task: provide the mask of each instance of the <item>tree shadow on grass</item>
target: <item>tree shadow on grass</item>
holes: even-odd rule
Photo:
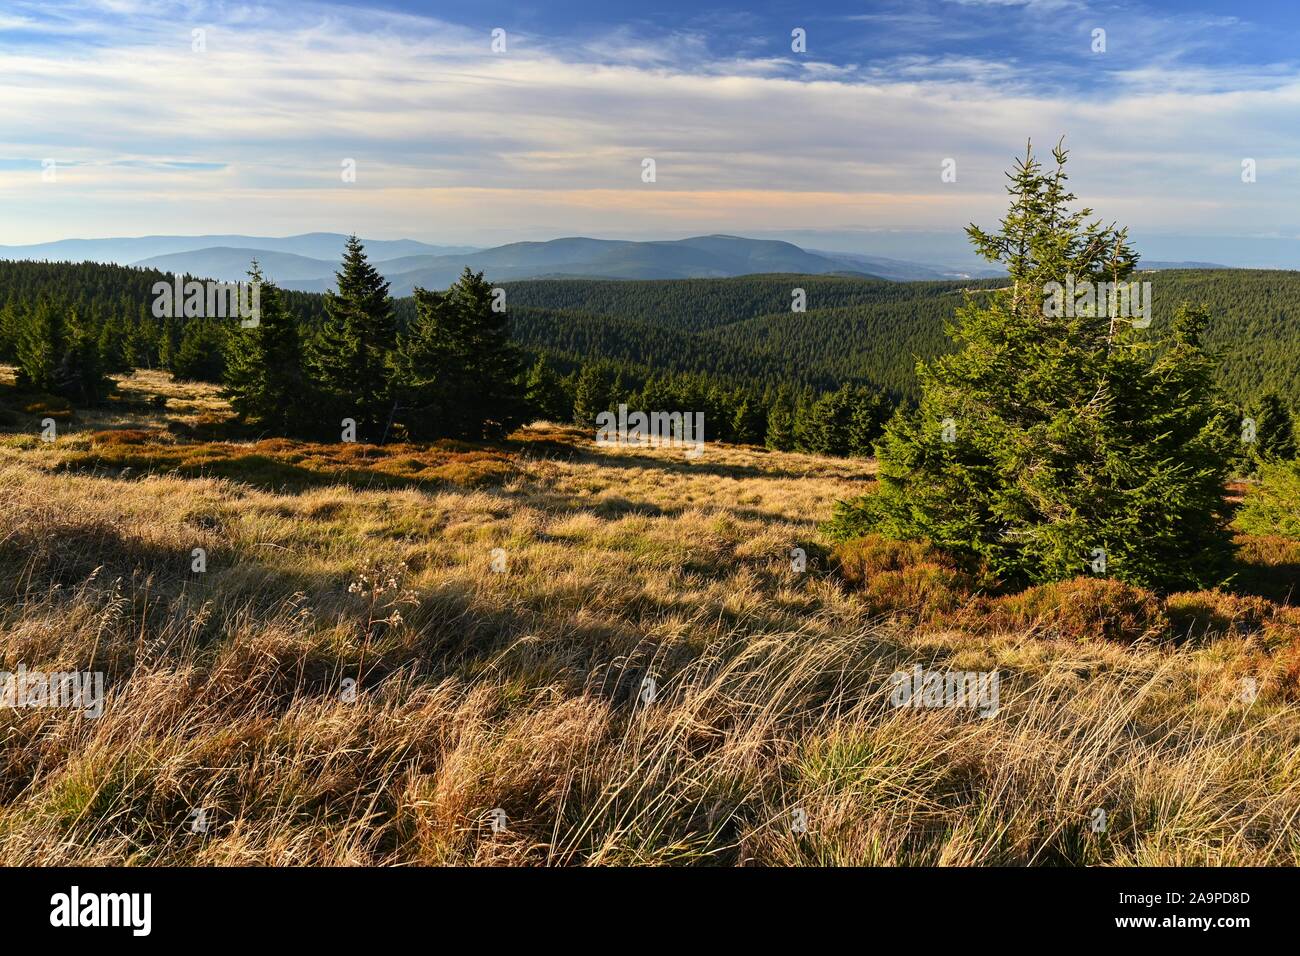
[[[1235,537],[1237,573],[1232,588],[1240,593],[1259,596],[1278,603],[1295,604],[1300,601],[1300,541],[1277,535],[1240,535]]]
[[[451,486],[475,488],[497,485],[517,474],[518,466],[508,453],[489,449],[458,451],[432,446],[327,444],[271,439],[249,444],[222,442],[186,443],[159,443],[148,433],[130,429],[95,433],[91,449],[70,452],[59,465],[60,470],[133,479],[150,475],[226,479],[270,491],[292,493],[323,486],[344,485],[361,490],[441,490]]]
[[[353,677],[365,690],[398,673],[424,680],[471,679],[498,674],[524,674],[535,684],[559,683],[579,693],[597,671],[638,671],[659,643],[637,617],[566,619],[557,631],[552,596],[493,600],[492,588],[456,579],[418,586],[418,561],[409,572],[392,569],[399,582],[377,602],[352,586],[367,569],[344,562],[329,570],[244,550],[210,553],[205,573],[193,573],[188,551],[130,533],[116,523],[68,519],[34,522],[29,530],[6,538],[0,550],[5,615],[30,622],[22,642],[8,644],[11,654],[65,646],[70,636],[87,635],[75,648],[123,683],[138,664],[174,656],[213,665],[219,652],[233,651],[237,660],[222,665],[258,675],[256,680],[239,680],[231,693],[246,695],[250,706],[276,702],[283,707],[301,693],[337,695],[342,678]],[[88,617],[76,608],[87,604],[98,609],[114,604],[112,618]],[[395,610],[406,620],[388,621]]]
[[[811,477],[826,477],[814,469],[800,471],[787,467],[759,467],[750,464],[714,462],[703,459],[696,460],[686,459],[684,452],[665,452],[658,454],[634,452],[607,453],[596,447],[579,450],[574,459],[600,464],[610,468],[629,467],[652,469],[684,475],[707,475],[734,479],[759,478],[792,480]],[[845,480],[859,480],[868,483],[875,481],[873,476],[845,476]]]

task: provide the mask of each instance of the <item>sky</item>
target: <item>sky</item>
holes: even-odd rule
[[[0,244],[155,234],[354,232],[368,237],[479,245],[573,235],[662,239],[716,232],[747,235],[825,234],[824,247],[852,248],[854,233],[914,230],[956,234],[969,221],[992,226],[1005,207],[1004,172],[1030,141],[1044,151],[1064,135],[1074,191],[1101,217],[1129,225],[1135,236],[1300,238],[1300,3],[1201,2],[1097,3],[1068,0],[919,0],[904,2],[622,2],[273,3],[119,0],[0,0]],[[646,159],[654,159],[654,182],[643,181]],[[1253,160],[1254,182],[1242,182],[1246,160]]]

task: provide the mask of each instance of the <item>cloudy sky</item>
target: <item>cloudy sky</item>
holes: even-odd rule
[[[288,234],[319,230],[481,245],[571,235],[665,238],[710,232],[753,234],[814,230],[955,229],[968,221],[991,222],[1003,206],[1002,173],[1029,138],[1045,146],[1066,135],[1076,192],[1100,213],[1143,234],[1300,237],[1300,18],[1295,2],[1086,3],[1073,0],[913,0],[880,3],[753,0],[742,7],[696,1],[391,3],[384,4],[0,0],[0,244],[158,233]],[[1255,160],[1256,182],[1242,183],[1242,160]],[[641,181],[645,158],[656,160],[656,183]],[[955,159],[956,182],[941,181],[943,160]],[[806,53],[791,49],[795,29],[806,32]],[[504,30],[505,50],[493,50],[493,30]]]

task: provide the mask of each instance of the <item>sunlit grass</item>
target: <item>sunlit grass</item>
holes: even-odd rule
[[[172,425],[226,414],[211,389],[137,373],[134,410],[77,415],[55,443],[12,431],[0,438],[0,669],[104,670],[109,698],[102,719],[51,709],[0,710],[0,863],[385,864],[1297,864],[1300,803],[1300,619],[1274,600],[1211,592],[1158,597],[1091,579],[996,597],[922,548],[863,544],[833,553],[816,531],[835,502],[871,486],[873,464],[712,445],[694,462],[669,449],[598,448],[576,430],[539,425],[498,446],[363,446],[211,438]],[[913,667],[999,671],[1001,709],[990,719],[964,709],[894,709],[886,695],[890,674]],[[194,548],[206,552],[206,572],[192,571]],[[1108,814],[1104,833],[1090,827],[1096,808]],[[794,547],[806,550],[807,570],[792,567]],[[198,809],[207,810],[208,830],[191,828]],[[1243,679],[1253,680],[1259,696],[1243,700]]]

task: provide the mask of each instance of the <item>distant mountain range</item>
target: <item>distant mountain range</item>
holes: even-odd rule
[[[335,268],[342,254],[346,236],[333,233],[310,233],[281,238],[240,235],[162,236],[96,239],[70,239],[25,246],[0,246],[0,259],[28,259],[52,261],[93,261],[126,265],[139,264],[154,257],[219,249],[243,249],[262,252],[273,252],[323,260]],[[437,246],[413,240],[366,240],[367,249],[375,260],[414,254],[451,254],[473,251],[473,246]]]
[[[951,267],[879,256],[805,248],[783,240],[714,235],[664,241],[611,240],[577,237],[538,242],[518,242],[487,249],[464,246],[438,246],[414,240],[363,240],[370,259],[390,282],[394,296],[409,296],[415,287],[446,288],[467,268],[485,272],[491,281],[553,278],[652,279],[724,278],[755,274],[852,274],[897,281],[911,281],[991,277],[1001,273],[989,268],[956,271]],[[289,289],[318,292],[333,288],[346,237],[336,233],[314,233],[281,238],[234,235],[180,236],[66,240],[27,246],[0,246],[0,259],[21,259],[106,262],[229,281],[242,279],[255,258],[268,278]],[[1209,262],[1142,262],[1145,269],[1222,268]]]
[[[991,270],[969,274],[892,258],[805,249],[786,241],[718,235],[666,241],[608,240],[578,237],[539,242],[518,242],[488,249],[433,245],[413,240],[363,240],[369,257],[391,283],[394,296],[409,295],[414,287],[445,288],[467,267],[486,273],[492,281],[561,277],[620,279],[722,278],[761,273],[854,274],[899,281],[953,278],[998,274]],[[266,275],[285,288],[318,292],[332,288],[346,237],[341,234],[317,233],[282,238],[234,235],[172,236],[85,240],[73,239],[27,246],[0,246],[0,259],[92,261],[141,266],[229,281],[242,279],[255,258]]]

